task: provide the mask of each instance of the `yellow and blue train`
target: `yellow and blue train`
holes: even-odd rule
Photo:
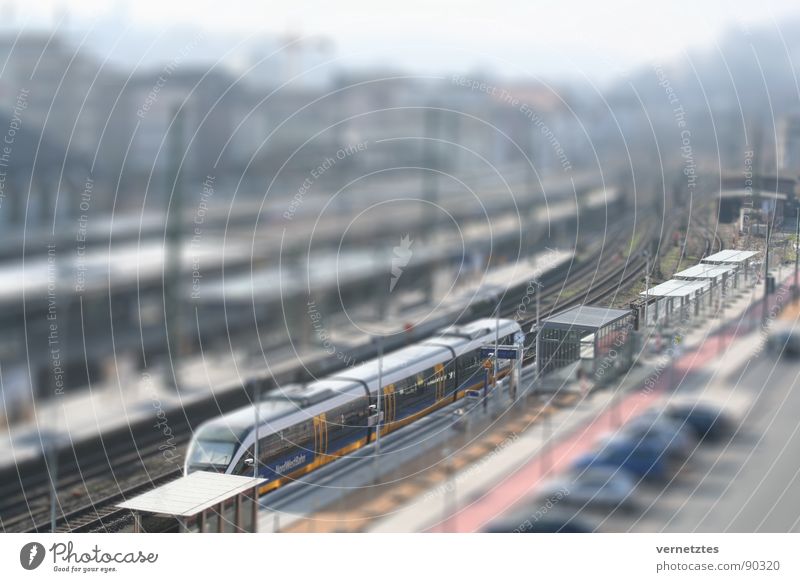
[[[257,450],[259,475],[267,480],[260,492],[270,491],[375,440],[377,429],[382,436],[407,425],[483,386],[484,370],[479,348],[494,344],[498,336],[500,345],[510,345],[521,330],[517,321],[502,319],[481,319],[466,325],[447,328],[434,337],[391,353],[383,357],[381,415],[377,414],[379,382],[377,358],[317,381],[305,387],[293,386],[270,395],[258,404],[258,410],[248,406],[204,423],[195,431],[188,450],[184,470],[186,474],[199,470],[214,471],[240,475],[253,475]],[[500,361],[497,370],[498,379],[510,371],[510,363]]]

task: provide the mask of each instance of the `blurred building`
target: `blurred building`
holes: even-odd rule
[[[791,115],[784,118],[779,124],[779,160],[780,168],[788,173],[796,175],[800,175],[800,115]]]
[[[255,97],[243,81],[225,72],[198,68],[166,68],[134,75],[123,91],[122,98],[124,105],[119,114],[125,118],[131,127],[131,144],[125,171],[160,175],[171,161],[169,157],[168,132],[179,109],[183,118],[183,133],[181,140],[185,145],[183,170],[186,174],[202,177],[245,166],[250,155],[258,148],[266,133],[266,120],[261,111],[255,109]]]
[[[106,89],[115,83],[119,76],[84,51],[66,46],[58,37],[39,33],[14,35],[7,34],[0,37],[0,59],[5,65],[0,76],[0,117],[9,119],[0,131],[13,141],[8,156],[14,175],[9,178],[9,188],[15,192],[1,220],[9,224],[19,224],[26,215],[29,224],[52,223],[54,216],[73,216],[75,204],[69,195],[81,190],[91,169],[93,156],[98,152],[98,138],[102,133],[114,101],[114,93]],[[56,212],[56,199],[62,211]]]

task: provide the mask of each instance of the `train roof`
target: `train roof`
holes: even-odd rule
[[[499,324],[499,331],[501,336],[506,334],[521,330],[519,325],[515,320],[500,318],[499,320],[488,318],[484,318],[466,324],[450,326],[442,331],[438,336],[433,336],[432,340],[439,341],[451,338],[458,338],[474,340],[488,336],[493,336],[496,332]]]
[[[336,391],[329,386],[289,384],[266,395],[260,403],[258,413],[260,424],[272,422],[298,411],[328,400],[337,395]],[[213,432],[213,427],[229,432],[241,439],[255,424],[255,414],[254,405],[250,404],[208,421],[199,427],[197,431],[209,432],[209,427]]]
[[[428,369],[437,364],[449,361],[453,358],[452,352],[446,346],[453,348],[457,355],[486,343],[488,338],[494,338],[497,324],[496,319],[482,319],[462,326],[454,326],[446,329],[440,335],[415,345],[400,349],[385,356],[383,360],[382,384],[386,385]],[[373,359],[357,367],[340,372],[332,377],[332,380],[363,382],[369,386],[370,391],[377,390],[378,370],[378,359]],[[501,319],[499,329],[501,336],[519,331],[520,327],[514,320]]]
[[[383,385],[391,383],[400,377],[414,374],[416,370],[424,370],[444,361],[452,359],[452,353],[444,347],[421,344],[417,344],[396,351],[384,356],[382,367]],[[353,368],[344,370],[333,376],[333,380],[347,381],[353,380],[359,383],[364,382],[372,389],[372,384],[378,381],[378,359],[374,359]]]
[[[198,437],[207,440],[230,440],[221,438],[225,434],[230,434],[237,440],[242,441],[255,425],[255,405],[249,405],[203,423],[197,430]],[[286,417],[299,410],[297,405],[288,401],[266,401],[260,403],[258,413],[260,424],[266,423]]]
[[[496,320],[479,320],[479,325],[455,326],[445,329],[441,334],[425,340],[423,344],[430,345],[447,346],[454,350],[457,355],[470,351],[485,344],[494,342],[496,331]],[[519,324],[512,320],[500,319],[499,334],[502,337],[521,330]]]
[[[296,404],[299,408],[305,408],[322,401],[329,399],[335,395],[337,391],[335,387],[328,386],[315,382],[306,385],[298,384],[291,384],[284,386],[279,386],[274,390],[264,396],[264,400],[277,401],[284,401]]]

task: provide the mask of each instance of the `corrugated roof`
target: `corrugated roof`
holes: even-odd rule
[[[593,332],[599,329],[632,314],[630,311],[617,309],[582,305],[545,319],[543,322],[543,328],[572,329]]]
[[[720,265],[713,265],[701,263],[675,274],[674,277],[678,278],[682,277],[691,278],[695,278],[714,279],[728,273],[732,273],[736,267]]]
[[[116,506],[121,508],[160,514],[189,517],[247,490],[252,489],[257,485],[266,481],[265,479],[201,471],[198,471],[137,496]]]
[[[708,281],[691,281],[671,279],[656,286],[645,292],[640,293],[641,296],[655,297],[688,297],[699,291],[703,290],[709,286]]]
[[[751,258],[759,254],[757,251],[749,251],[726,249],[704,258],[702,262],[707,263],[733,263],[737,264],[742,263]]]

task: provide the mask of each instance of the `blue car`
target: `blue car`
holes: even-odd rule
[[[673,405],[669,407],[665,413],[668,417],[677,422],[683,423],[691,429],[698,440],[712,442],[719,441],[730,435],[735,427],[728,416],[721,409],[702,403],[695,404]]]
[[[620,468],[640,478],[649,480],[664,481],[669,479],[670,473],[666,457],[663,450],[646,441],[638,443],[624,439],[615,439],[600,450],[581,456],[573,463],[572,468],[576,470],[582,470],[587,468],[608,466]]]
[[[617,438],[622,437],[635,443],[640,442],[645,445],[663,452],[671,459],[684,459],[690,455],[694,449],[694,434],[689,427],[684,428],[672,419],[662,418],[655,420],[644,418],[627,424]]]

